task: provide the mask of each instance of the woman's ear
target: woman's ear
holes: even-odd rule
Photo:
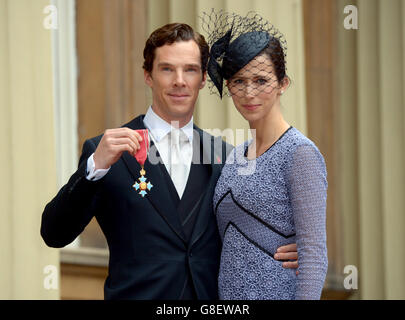
[[[288,88],[290,84],[290,80],[288,76],[285,76],[283,80],[281,81],[280,86],[280,94],[283,94]]]

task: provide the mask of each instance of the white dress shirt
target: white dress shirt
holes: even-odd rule
[[[149,130],[150,138],[154,143],[165,166],[169,174],[172,174],[170,157],[171,155],[170,133],[175,127],[161,118],[153,111],[152,106],[150,106],[143,120],[145,127]],[[187,167],[187,178],[190,170],[193,152],[192,144],[193,140],[193,116],[190,121],[184,126],[180,130],[185,134],[182,136],[187,138],[180,141],[181,150],[181,155],[184,162],[183,164]],[[86,177],[88,180],[97,181],[106,175],[110,168],[95,170],[95,166],[93,157],[94,153],[88,158],[87,165],[87,173]],[[179,188],[175,185],[181,199],[184,188]]]

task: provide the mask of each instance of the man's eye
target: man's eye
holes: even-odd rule
[[[194,72],[198,71],[194,68],[190,68],[186,69],[186,72]]]
[[[164,67],[163,66],[162,71],[171,71],[171,68],[169,67]]]

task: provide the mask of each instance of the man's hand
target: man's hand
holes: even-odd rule
[[[106,169],[118,161],[122,154],[122,153],[126,151],[133,155],[141,148],[139,142],[142,141],[142,137],[134,130],[125,127],[125,128],[110,129],[106,130],[94,154],[95,170],[100,169]]]
[[[289,268],[296,269],[298,268],[298,258],[297,247],[295,243],[287,245],[278,248],[276,253],[273,257],[277,260],[292,260],[294,261],[289,261],[283,262],[282,266],[285,268]],[[298,271],[296,273],[298,276]]]

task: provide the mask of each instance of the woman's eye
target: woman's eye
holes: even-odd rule
[[[267,80],[262,78],[258,79],[256,81],[259,85],[263,85],[267,83]]]
[[[242,84],[243,82],[243,80],[241,79],[236,79],[232,82],[235,84]]]

